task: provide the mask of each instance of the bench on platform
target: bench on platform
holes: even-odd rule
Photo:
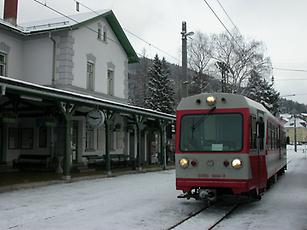
[[[95,154],[91,155],[83,155],[82,157],[87,159],[87,165],[90,166],[94,166],[98,164],[104,163],[104,156],[99,155]]]
[[[18,158],[14,160],[13,161],[13,166],[14,168],[23,169],[29,169],[34,170],[39,169],[43,170],[52,169],[51,160],[51,155],[45,155],[47,154],[42,155],[38,154],[20,154]]]

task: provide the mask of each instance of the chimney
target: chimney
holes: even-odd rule
[[[3,16],[4,20],[16,26],[17,24],[17,16],[18,0],[5,0],[4,5],[4,14]]]

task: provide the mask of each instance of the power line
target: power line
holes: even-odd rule
[[[53,8],[46,4],[46,2],[44,3],[37,0],[33,0],[37,3],[51,10],[56,13],[61,15],[62,16],[67,18],[79,24],[80,22],[77,20],[57,10]],[[98,29],[97,31],[94,29],[86,25],[84,25],[87,29],[93,32],[98,35]],[[123,46],[120,43],[108,37],[107,38],[107,39],[115,43],[120,46]]]
[[[238,46],[243,52],[244,54],[244,49],[239,45],[237,41],[225,25],[214,10],[213,9],[207,1],[208,0],[203,0],[207,5],[225,29],[227,32],[232,38],[236,43]],[[234,27],[239,31],[238,27],[234,24],[233,20],[232,20],[227,12],[220,2],[219,0],[216,0],[228,18]],[[307,70],[296,69],[280,68],[276,67],[272,67],[272,69],[274,69],[284,71],[288,71],[303,72],[307,72]]]
[[[272,67],[272,69],[284,71],[288,71],[299,72],[307,72],[307,70],[303,69],[294,69],[286,68]]]
[[[177,58],[171,55],[165,51],[160,48],[156,46],[151,43],[148,42],[142,38],[135,34],[124,28],[123,28],[126,32],[137,38],[150,46],[169,56],[170,57],[179,62],[180,60]]]
[[[235,42],[242,51],[244,51],[244,50],[237,41],[225,25],[214,10],[213,9],[207,1],[208,0],[203,0],[212,12],[222,25],[225,29],[227,32]]]
[[[134,33],[123,27],[123,30],[130,34],[131,35],[145,43],[151,47],[152,47],[165,54],[170,57],[179,62],[179,59],[173,56],[167,52],[156,46],[142,38],[138,35],[137,35]],[[79,1],[75,0],[72,1],[74,1],[80,5],[93,12],[98,15],[100,14],[96,11],[95,11],[89,7]]]
[[[282,79],[273,79],[276,81],[306,81],[307,79],[307,78],[305,79],[297,79],[286,78]]]
[[[307,95],[307,93],[291,93],[293,94],[281,95],[281,97],[290,97],[291,96],[292,97],[304,95]]]
[[[236,30],[239,32],[239,30],[237,26],[236,26],[231,18],[225,9],[222,5],[219,0],[216,0],[226,15]]]
[[[50,6],[45,3],[41,2],[37,0],[33,0],[37,3],[60,15],[73,21],[77,23],[81,23],[79,21],[61,12]],[[178,61],[180,60],[178,59],[173,56],[169,54],[165,51],[157,47],[146,41],[138,36],[127,30],[123,28],[125,31],[131,34],[149,45],[154,48]],[[78,2],[78,4],[90,10],[98,15],[99,15],[97,12],[91,9],[83,4],[79,2],[74,0],[76,2]],[[88,26],[84,25],[87,29],[97,34],[99,33],[98,30],[96,30]],[[122,45],[118,42],[108,37],[107,38],[107,39],[115,43],[120,46]],[[141,54],[136,52],[140,57],[144,55]]]

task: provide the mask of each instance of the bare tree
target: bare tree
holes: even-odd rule
[[[227,92],[233,92],[242,93],[242,91],[246,85],[252,71],[253,71],[264,77],[269,77],[272,69],[269,57],[265,57],[265,47],[263,43],[255,40],[248,41],[237,31],[232,31],[232,36],[225,32],[220,34],[214,34],[210,36],[197,32],[188,46],[189,60],[189,67],[196,73],[193,80],[200,89],[201,91],[205,90],[209,83],[208,75],[205,74],[210,65],[212,70],[212,64],[218,62],[224,64],[225,78],[225,83],[227,86]],[[214,67],[216,76],[221,76],[220,70]]]
[[[211,42],[208,36],[200,32],[197,32],[193,37],[193,39],[189,42],[188,49],[188,53],[189,67],[192,71],[192,82],[190,82],[190,93],[197,93],[204,92],[206,89],[208,85],[208,74],[205,74],[205,71],[210,61],[212,54],[212,47]]]
[[[228,87],[229,92],[234,92],[241,93],[246,85],[252,71],[260,75],[265,77],[269,77],[272,69],[270,59],[269,57],[265,57],[265,47],[263,43],[255,40],[247,41],[242,35],[237,32],[232,32],[233,38],[228,33],[224,33],[217,35],[212,35],[211,38],[213,46],[212,53],[212,58],[220,62],[224,62],[227,67],[226,80],[226,84]]]

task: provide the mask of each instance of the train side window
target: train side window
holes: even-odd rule
[[[279,127],[275,126],[275,149],[279,148],[278,147],[278,128]]]
[[[256,121],[256,117],[252,116],[250,116],[250,149],[256,149],[257,147],[257,132]]]
[[[271,151],[273,149],[274,141],[274,135],[273,131],[274,127],[273,127],[272,123],[268,122],[268,147]]]
[[[274,138],[275,132],[274,134],[275,129],[274,131],[275,128],[273,124],[271,124],[271,149],[274,149],[274,145],[275,137]]]
[[[277,140],[277,148],[281,149],[279,148],[283,147],[284,143],[283,145],[283,141],[284,137],[283,139],[283,133],[281,132],[281,128],[279,125],[277,129],[278,129],[277,135],[278,133]]]
[[[257,122],[257,133],[259,140],[259,146],[260,150],[264,149],[264,143],[263,145],[264,138],[264,134],[265,126],[262,118],[260,117],[258,121]]]

